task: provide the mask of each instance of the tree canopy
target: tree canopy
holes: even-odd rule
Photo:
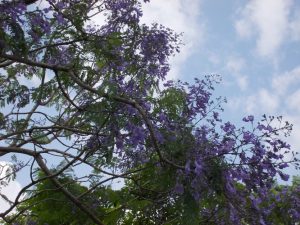
[[[145,25],[140,22],[142,15],[141,5],[149,0],[62,0],[2,0],[0,6],[0,157],[11,157],[12,167],[1,180],[2,186],[21,171],[29,177],[23,178],[27,183],[13,201],[2,195],[10,204],[9,208],[0,214],[4,223],[13,224],[151,224],[294,224],[300,220],[300,207],[299,184],[297,178],[291,187],[276,185],[276,177],[286,181],[290,178],[283,170],[291,165],[298,166],[298,159],[284,139],[292,131],[292,126],[281,117],[263,115],[260,120],[249,114],[242,119],[243,126],[239,127],[221,119],[222,104],[226,102],[224,98],[212,96],[214,88],[220,77],[212,75],[194,79],[193,83],[165,79],[170,68],[168,60],[172,56],[180,52],[181,36],[160,24]],[[93,24],[93,18],[101,14],[101,25]],[[118,179],[124,183],[115,187]]]

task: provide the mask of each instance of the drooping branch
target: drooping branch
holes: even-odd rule
[[[63,192],[65,196],[69,198],[74,204],[91,218],[96,224],[100,225],[104,225],[95,215],[90,208],[81,202],[70,192],[56,179],[57,173],[53,174],[48,168],[39,152],[36,152],[28,149],[15,147],[0,147],[0,153],[1,153],[5,154],[14,152],[16,153],[25,154],[33,157],[42,170],[53,183],[57,188]],[[83,153],[83,151],[81,154],[76,157],[70,162],[64,168],[61,172],[78,160]]]
[[[63,66],[52,64],[45,63],[41,62],[36,62],[26,58],[13,55],[3,54],[1,54],[0,57],[11,60],[14,62],[17,62],[25,64],[30,66],[34,66],[42,68],[49,69],[54,71],[55,70],[61,71],[68,72],[70,68]]]
[[[105,225],[95,216],[96,214],[97,213],[93,213],[91,209],[86,205],[79,201],[73,194],[63,187],[63,186],[54,176],[53,177],[51,172],[48,168],[44,162],[42,157],[39,154],[35,159],[42,170],[47,176],[51,176],[51,178],[50,178],[54,185],[62,191],[74,204],[91,218],[96,224],[101,225]]]

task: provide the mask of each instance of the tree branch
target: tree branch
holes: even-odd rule
[[[62,191],[75,205],[89,216],[96,224],[100,225],[104,225],[95,215],[95,214],[90,211],[89,207],[84,204],[77,199],[73,194],[63,187],[63,186],[54,176],[53,177],[51,172],[48,168],[44,162],[42,157],[39,155],[35,157],[38,164],[43,171],[47,176],[51,176],[51,178],[50,178],[54,185]]]

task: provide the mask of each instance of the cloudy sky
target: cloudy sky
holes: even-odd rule
[[[300,103],[300,1],[296,0],[175,0],[154,0],[144,5],[144,23],[158,22],[180,33],[184,33],[183,39],[185,44],[180,54],[171,60],[172,68],[168,78],[177,78],[182,80],[191,81],[195,77],[200,77],[207,74],[220,74],[223,80],[221,84],[217,86],[216,96],[221,95],[227,97],[228,103],[224,105],[225,109],[223,119],[237,123],[246,115],[253,114],[258,120],[264,113],[272,115],[282,115],[294,125],[294,131],[288,141],[296,151],[300,152]],[[9,187],[12,199],[14,190],[21,188],[16,181]],[[296,170],[290,170],[290,174],[296,174]],[[4,208],[3,202],[0,201],[0,207]]]
[[[300,35],[300,1],[294,0],[228,0],[224,1],[214,0],[153,0],[144,6],[144,22],[159,22],[179,32],[184,32],[184,40],[186,44],[179,55],[172,59],[172,70],[169,77],[190,81],[195,77],[200,77],[207,74],[221,74],[222,82],[216,88],[216,96],[221,95],[227,97],[228,103],[224,106],[225,112],[222,119],[234,122],[238,124],[245,115],[253,114],[258,121],[264,113],[277,116],[282,115],[287,120],[294,124],[294,130],[288,141],[296,151],[300,152]],[[290,170],[290,174],[296,174],[296,170]]]

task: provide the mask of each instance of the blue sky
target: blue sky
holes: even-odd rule
[[[181,53],[171,60],[172,68],[169,78],[177,78],[183,80],[192,81],[192,77],[200,77],[206,74],[221,74],[222,82],[216,88],[216,96],[221,95],[226,97],[228,101],[224,108],[223,120],[231,121],[239,124],[242,118],[246,115],[253,114],[258,121],[264,113],[276,116],[280,115],[295,125],[292,134],[288,139],[294,150],[300,152],[300,112],[300,1],[292,0],[209,0],[154,0],[144,5],[144,23],[159,22],[179,32],[184,32],[183,40],[186,44],[183,48]],[[289,173],[294,175],[300,172],[290,169]]]

